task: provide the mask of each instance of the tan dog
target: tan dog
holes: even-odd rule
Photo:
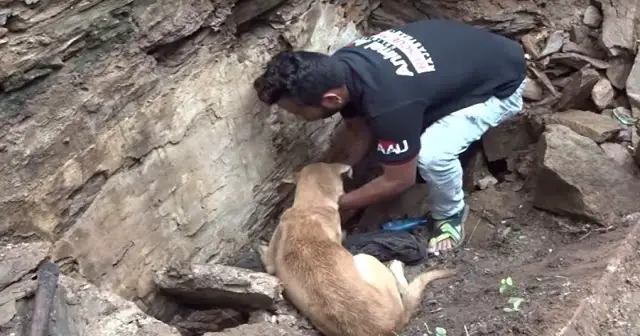
[[[420,302],[425,288],[430,281],[455,275],[453,270],[437,270],[424,273],[408,284],[403,272],[403,263],[394,259],[388,268],[374,257],[364,254],[353,255],[342,246],[342,233],[337,201],[344,192],[341,175],[345,173],[351,175],[351,167],[340,164],[314,163],[303,168],[295,177],[296,189],[293,206],[284,212],[268,246],[262,245],[259,251],[267,272],[276,275],[283,284],[285,296],[326,336],[391,336],[404,327]]]

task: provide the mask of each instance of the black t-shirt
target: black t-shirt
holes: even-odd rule
[[[351,101],[341,112],[342,118],[365,117],[377,141],[379,159],[386,164],[397,164],[409,161],[419,153],[421,134],[425,128],[446,115],[466,107],[483,102],[494,96],[503,100],[514,92],[526,77],[526,63],[523,50],[518,43],[505,37],[469,25],[447,20],[428,20],[414,22],[396,29],[387,30],[376,35],[361,38],[331,55],[338,59],[349,73],[347,85],[351,95]]]

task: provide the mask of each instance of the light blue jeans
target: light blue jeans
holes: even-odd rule
[[[522,94],[525,86],[526,79],[511,96],[503,100],[493,97],[484,102],[457,111],[439,120],[428,127],[421,136],[421,148],[418,158],[418,171],[427,184],[433,219],[438,220],[450,217],[458,213],[464,208],[463,171],[458,156],[463,152],[475,141],[479,140],[488,129],[496,126],[505,120],[516,115],[522,110],[523,104]]]

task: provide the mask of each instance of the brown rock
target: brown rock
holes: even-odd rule
[[[579,44],[572,41],[566,41],[561,50],[565,53],[575,53],[580,54],[596,59],[603,59],[607,56],[605,52],[595,44],[591,38],[587,38]]]
[[[477,188],[478,189],[483,190],[498,183],[498,181],[489,171],[485,161],[484,156],[482,151],[476,151],[463,169],[464,172],[463,177],[463,189],[468,192],[470,192]]]
[[[537,45],[538,41],[537,37],[533,34],[529,33],[524,35],[521,39],[522,44],[525,51],[528,54],[534,59],[538,59],[538,54],[539,56],[540,51]]]
[[[0,291],[15,282],[21,279],[26,275],[37,268],[38,264],[42,261],[47,254],[51,244],[47,242],[21,243],[13,244],[5,242],[0,245]]]
[[[580,105],[590,97],[592,89],[600,79],[599,73],[594,69],[588,66],[581,69],[572,75],[571,79],[562,92],[562,95],[557,105],[558,110],[564,110],[573,106]]]
[[[538,101],[542,99],[543,97],[543,90],[540,84],[536,81],[530,78],[527,79],[523,93],[523,98],[527,100],[534,101]]]
[[[221,308],[222,309],[196,310],[186,309],[182,311],[171,320],[170,324],[174,326],[184,334],[191,335],[200,335],[207,332],[216,332],[228,328],[234,327],[246,321],[246,319],[243,314],[234,310]]]
[[[551,33],[548,39],[544,48],[540,53],[537,58],[540,59],[542,58],[560,51],[564,43],[566,37],[566,33],[562,30],[558,30]]]
[[[528,145],[536,141],[536,137],[530,134],[527,119],[523,116],[519,116],[505,121],[496,127],[492,127],[483,135],[482,140],[483,147],[488,161],[492,162],[505,159],[516,150],[527,148]]]
[[[578,44],[579,44],[583,43],[586,39],[590,38],[591,29],[588,27],[581,25],[574,25],[570,31],[570,40]]]
[[[281,297],[282,289],[280,282],[277,278],[266,273],[252,271],[236,267],[220,265],[198,264],[182,264],[175,266],[168,266],[157,272],[154,278],[155,283],[165,292],[190,305],[208,305],[213,307],[247,309],[268,309],[272,307],[275,301]]]
[[[602,23],[602,15],[597,7],[593,6],[589,6],[585,11],[583,17],[583,23],[588,26],[592,28],[599,28]]]
[[[202,336],[251,336],[255,335],[284,336],[306,336],[310,334],[289,327],[265,322],[261,323],[251,324],[246,324],[219,332],[205,334]]]
[[[550,56],[549,63],[557,63],[566,65],[576,69],[580,69],[588,65],[590,65],[597,69],[607,69],[610,64],[604,61],[580,54],[571,52],[564,53],[557,53]]]
[[[562,215],[568,215],[600,223],[608,223],[612,216],[630,213],[637,210],[637,201],[640,196],[640,181],[608,157],[604,153],[593,141],[576,133],[566,126],[560,125],[548,125],[538,144],[538,156],[540,164],[537,174],[537,183],[534,200],[534,205],[538,208]]]
[[[626,81],[626,90],[628,99],[632,109],[634,115],[640,115],[640,52],[636,57]]]
[[[614,87],[620,90],[625,89],[627,79],[632,69],[633,63],[628,57],[615,57],[609,60],[609,66],[606,70],[606,74],[609,80]]]
[[[603,150],[607,156],[617,163],[624,169],[631,174],[637,175],[639,171],[634,159],[627,146],[619,143],[608,143],[601,143],[600,146]]]
[[[614,101],[615,95],[615,91],[608,79],[602,77],[595,85],[592,90],[592,99],[595,104],[599,110],[603,110],[608,107]]]
[[[630,55],[634,55],[636,50],[635,22],[639,5],[639,0],[618,1],[602,0],[596,0],[601,6],[603,16],[601,41],[608,51],[609,55],[616,56],[625,54]]]
[[[548,124],[560,124],[570,128],[575,132],[583,136],[588,138],[597,143],[601,143],[613,138],[623,129],[622,125],[608,116],[587,111],[575,110],[571,110],[564,112],[556,113],[548,116],[546,119]]]

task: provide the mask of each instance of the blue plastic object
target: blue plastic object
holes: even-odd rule
[[[407,218],[403,219],[393,220],[383,224],[381,228],[385,231],[409,231],[419,226],[428,224],[428,219],[424,218]]]

